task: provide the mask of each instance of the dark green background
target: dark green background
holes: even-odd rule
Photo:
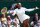
[[[0,5],[0,12],[3,7],[7,7],[9,10],[9,6],[10,6],[14,3],[20,3],[18,2],[22,3],[22,6],[28,8],[28,9],[31,8],[35,8],[37,5],[39,9],[37,10],[35,10],[31,12],[24,12],[27,14],[30,16],[31,16],[30,21],[31,22],[33,18],[33,16],[36,12],[37,13],[40,15],[40,2],[31,2],[33,1],[29,2],[19,1],[13,1],[9,2],[11,1],[7,2],[7,1],[2,2],[2,0],[1,0]],[[0,16],[1,18],[1,13]],[[12,16],[11,18],[13,18]],[[6,14],[6,16],[7,16],[7,15]],[[10,16],[11,16],[11,15],[10,14]]]
[[[31,8],[35,8],[37,5],[39,9],[40,7],[40,2],[26,2],[20,1],[21,4],[22,2],[22,6],[28,8],[28,9]],[[10,2],[0,2],[0,12],[3,7],[7,7],[9,10],[9,6],[12,6],[13,3],[20,3],[17,1],[14,1]],[[26,12],[26,14],[33,15],[36,13],[40,14],[40,9],[36,10],[35,10],[31,12]]]

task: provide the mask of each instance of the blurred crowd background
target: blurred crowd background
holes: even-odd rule
[[[31,27],[36,26],[34,27],[38,27],[39,26],[40,27],[40,5],[40,0],[0,0],[0,20],[0,26],[2,27],[2,23],[1,25],[2,22],[1,21],[2,17],[6,16],[4,17],[7,17],[3,19],[7,19],[7,22],[5,22],[9,25],[7,26],[16,27],[13,25],[17,25],[14,23],[16,20],[15,21],[13,20],[17,18],[17,24],[21,27],[22,27],[22,25],[20,21],[17,16],[18,15],[13,16],[12,17],[11,12],[13,12],[14,8],[13,10],[12,5],[15,3],[21,3],[23,8],[24,7],[25,7],[29,9],[29,8],[33,8],[38,7],[39,9],[37,10],[35,10],[31,12],[25,12],[25,14],[29,15],[31,17],[29,22],[30,26]],[[2,13],[4,12],[1,12],[2,11],[5,11],[5,14]],[[5,24],[4,24],[5,26],[7,25]],[[10,10],[11,10],[12,11],[10,11]]]

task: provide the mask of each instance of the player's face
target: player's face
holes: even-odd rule
[[[19,10],[21,7],[21,5],[19,4],[17,6]]]

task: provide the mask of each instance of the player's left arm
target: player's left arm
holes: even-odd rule
[[[34,9],[25,9],[25,11],[31,12],[29,11],[34,11],[36,9],[32,8]]]
[[[27,9],[25,7],[25,11],[29,11],[27,12],[33,11],[39,9],[39,8]]]

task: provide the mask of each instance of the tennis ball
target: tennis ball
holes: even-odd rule
[[[9,14],[9,12],[6,13]]]

